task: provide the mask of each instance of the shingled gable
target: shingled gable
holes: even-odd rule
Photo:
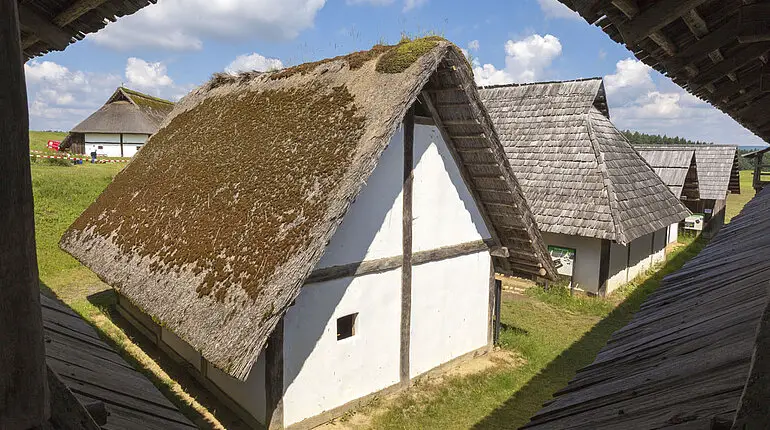
[[[697,164],[694,149],[660,150],[653,147],[635,147],[639,153],[652,168],[661,179],[669,188],[675,196],[681,200],[700,200],[700,195],[698,188]]]
[[[429,38],[352,54],[271,73],[250,72],[236,76],[219,75],[181,100],[160,130],[64,235],[60,245],[144,311],[198,350],[210,363],[236,378],[245,379],[272,331],[316,265],[350,205],[364,185],[409,108],[420,97],[436,121],[462,125],[443,126],[452,147],[452,135],[481,129],[486,137],[475,141],[476,151],[464,152],[457,146],[457,160],[481,210],[492,223],[493,236],[509,251],[510,258],[494,258],[500,270],[539,272],[549,277],[555,272],[537,228],[478,95],[469,65],[459,49],[443,39]],[[451,92],[458,102],[442,104],[440,97]],[[472,161],[482,159],[482,171],[471,171]],[[494,210],[499,207],[511,209],[503,214]]]
[[[175,103],[138,92],[124,87],[119,87],[102,107],[73,128],[70,132],[77,133],[123,133],[154,134],[173,109]]]
[[[698,171],[698,177],[701,199],[724,200],[728,193],[735,194],[740,194],[740,182],[737,146],[731,145],[710,145],[636,145],[635,150],[640,151],[671,151],[694,150]]]
[[[542,231],[612,240],[624,245],[639,237],[659,230],[686,217],[690,213],[673,194],[610,121],[602,78],[584,80],[487,87],[479,91],[497,130],[511,165]]]

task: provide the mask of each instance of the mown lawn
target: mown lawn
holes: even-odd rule
[[[738,214],[745,204],[754,197],[755,193],[752,185],[753,179],[753,171],[748,170],[740,171],[740,180],[741,194],[732,194],[728,195],[725,213],[725,223],[730,222],[731,219]]]
[[[67,133],[63,132],[56,132],[34,131],[30,131],[30,149],[33,150],[44,151],[48,151],[47,144],[48,140],[52,140],[61,141],[66,137]]]

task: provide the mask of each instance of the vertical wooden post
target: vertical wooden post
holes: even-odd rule
[[[36,256],[33,203],[29,157],[29,126],[26,91],[18,17],[17,0],[0,0],[0,31],[0,110],[3,116],[0,126],[0,224],[0,316],[0,429],[24,429],[40,426],[48,419],[49,410],[38,275]]]
[[[283,408],[284,378],[284,357],[283,353],[284,345],[284,316],[281,319],[268,339],[267,346],[265,351],[266,357],[265,367],[266,399],[266,418],[265,427],[269,430],[280,429],[284,429]]]
[[[495,269],[494,262],[495,257],[490,256],[490,275],[489,282],[488,323],[488,345],[490,348],[494,346],[495,341],[494,334],[495,317],[496,283]]]
[[[407,385],[410,381],[410,346],[411,312],[412,268],[412,205],[414,126],[414,106],[411,106],[403,120],[404,134],[403,179],[402,255],[403,255],[402,274],[400,353],[400,383]]]
[[[500,332],[501,326],[501,312],[502,290],[502,284],[501,280],[495,279],[495,306],[494,329],[494,342],[495,344],[499,343]]]
[[[608,281],[609,277],[611,254],[611,242],[606,239],[602,239],[601,242],[600,261],[599,272],[599,287],[597,292],[601,296],[605,296],[607,293]]]
[[[761,175],[762,167],[764,156],[761,152],[755,159],[756,162],[754,171],[753,180],[753,187],[755,192],[759,192],[761,188]]]
[[[124,148],[123,144],[124,142],[123,137],[123,133],[120,133],[120,156],[123,157],[124,157]]]

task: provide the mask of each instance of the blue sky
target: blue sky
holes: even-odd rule
[[[273,69],[365,49],[379,42],[397,43],[402,33],[411,36],[438,33],[466,50],[473,63],[476,80],[480,85],[570,79],[597,76],[605,77],[612,119],[619,128],[686,137],[691,139],[743,145],[762,145],[762,141],[714,108],[689,95],[667,79],[635,60],[624,47],[613,42],[599,29],[586,23],[556,0],[482,0],[478,1],[400,0],[163,0],[123,19],[63,51],[29,61],[26,66],[29,95],[31,128],[68,130],[100,106],[120,84],[166,98],[178,99],[216,72],[252,69]]]

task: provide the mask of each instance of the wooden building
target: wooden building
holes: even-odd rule
[[[572,271],[572,284],[590,293],[606,294],[630,280],[656,262],[664,259],[668,227],[684,219],[689,212],[610,121],[603,81],[599,78],[584,80],[487,87],[479,90],[499,135],[512,169],[520,183],[545,240],[555,257],[568,253],[572,256],[565,262],[566,274]]]
[[[634,146],[639,151],[667,151],[676,152],[684,150],[694,150],[697,167],[700,201],[685,203],[692,212],[704,214],[707,231],[715,234],[724,223],[726,202],[728,194],[740,194],[740,178],[738,160],[737,147],[730,145],[651,145],[647,146]]]
[[[676,196],[693,212],[698,207],[700,199],[695,149],[667,150],[659,150],[654,147],[635,147],[639,153],[672,192]],[[679,222],[669,225],[667,236],[667,243],[674,243],[678,240]]]
[[[760,429],[768,426],[768,352],[770,348],[770,309],[768,305],[768,288],[770,282],[770,235],[766,234],[770,226],[770,189],[765,189],[746,205],[740,214],[723,227],[704,250],[681,269],[665,278],[660,288],[647,299],[628,325],[614,333],[592,364],[580,371],[524,428],[536,430],[575,428],[606,429]]]
[[[310,428],[337,416],[363,399],[409,386],[412,379],[449,363],[483,353],[492,346],[495,271],[552,277],[555,271],[535,222],[473,83],[472,71],[460,49],[435,36],[272,72],[217,76],[179,102],[166,124],[62,237],[61,246],[117,289],[122,312],[252,426]]]
[[[770,147],[744,154],[742,156],[748,159],[754,159],[755,165],[752,180],[752,186],[757,193],[770,183],[768,177],[770,174],[770,165],[764,163],[766,158],[765,154],[770,151]]]
[[[102,107],[73,128],[63,142],[62,149],[81,154],[89,154],[95,151],[99,156],[114,157],[133,157],[140,148],[145,144],[149,137],[157,131],[174,106],[172,102],[145,94],[123,87],[119,87]]]
[[[65,49],[69,44],[103,28],[107,22],[132,13],[152,2],[112,0],[101,1],[51,0],[0,0],[0,73],[0,112],[4,113],[0,126],[0,149],[4,155],[0,160],[0,246],[0,389],[0,428],[10,430],[35,428],[74,429],[181,429],[194,427],[144,376],[134,370],[97,335],[95,331],[64,305],[41,295],[36,260],[32,193],[29,157],[29,122],[23,64],[27,59],[52,51]]]

